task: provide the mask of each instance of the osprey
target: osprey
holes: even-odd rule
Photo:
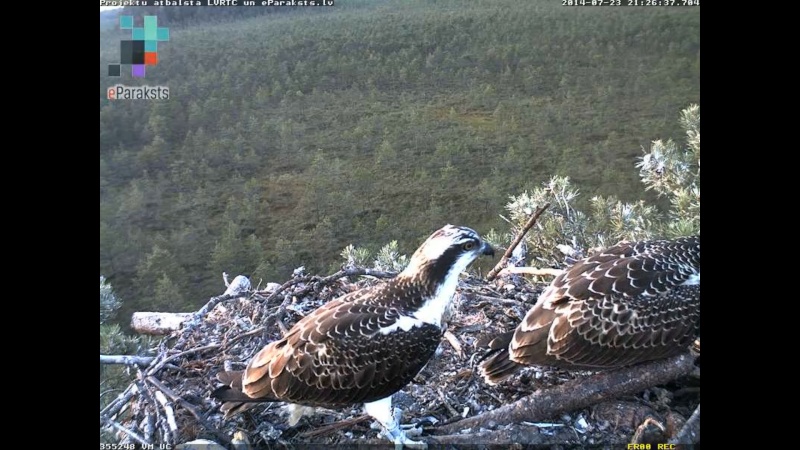
[[[222,372],[216,377],[226,385],[211,393],[213,397],[225,402],[221,408],[226,418],[251,406],[256,402],[282,401],[303,406],[333,408],[363,403],[367,413],[378,421],[395,444],[418,444],[407,438],[394,417],[391,406],[391,396],[412,380],[434,354],[445,330],[445,312],[454,296],[460,273],[480,255],[494,255],[493,249],[472,229],[447,225],[432,234],[414,253],[406,269],[391,280],[344,295],[324,305],[298,321],[282,339],[271,343],[257,353],[243,372]]]
[[[700,332],[700,236],[668,240],[656,240],[618,244],[598,254],[578,261],[553,281],[515,330],[497,337],[487,344],[491,350],[480,365],[480,372],[487,383],[494,385],[504,380],[524,365],[552,366],[569,369],[608,369],[668,357],[686,350]]]

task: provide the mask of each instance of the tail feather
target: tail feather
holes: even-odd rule
[[[218,372],[217,379],[226,384],[214,390],[210,395],[213,398],[224,403],[220,409],[224,414],[225,419],[254,407],[261,403],[268,402],[274,402],[279,400],[267,397],[256,398],[250,397],[242,392],[242,371],[233,372]]]
[[[508,347],[513,337],[514,331],[499,335],[483,345],[491,350],[480,360],[479,372],[487,384],[496,385],[503,381],[515,373],[522,365],[515,362],[509,358]]]

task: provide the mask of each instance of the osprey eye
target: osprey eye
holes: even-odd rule
[[[469,251],[475,248],[476,245],[474,241],[468,241],[462,245],[463,250],[468,251]]]

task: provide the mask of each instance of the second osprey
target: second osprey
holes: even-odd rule
[[[700,331],[700,236],[671,240],[655,240],[632,243],[621,243],[575,263],[552,282],[515,330],[496,337],[488,345],[492,350],[480,367],[481,374],[489,384],[498,384],[524,365],[554,366],[569,369],[609,369],[667,357],[685,351]]]

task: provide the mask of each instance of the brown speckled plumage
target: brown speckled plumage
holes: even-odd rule
[[[505,379],[523,365],[553,366],[571,369],[607,369],[663,358],[685,351],[700,331],[700,237],[696,236],[667,241],[657,240],[618,244],[598,254],[577,262],[554,280],[515,330],[497,337],[489,343],[490,357],[480,365],[480,371],[486,381],[494,385]]]
[[[253,402],[282,401],[308,406],[337,407],[386,399],[409,383],[424,366],[434,353],[444,332],[443,311],[454,295],[459,273],[478,256],[491,253],[492,249],[472,229],[448,225],[431,235],[413,255],[407,268],[394,279],[347,294],[324,305],[297,322],[282,339],[269,344],[254,356],[243,373],[223,372],[217,376],[225,385],[211,395],[224,402],[222,409],[228,416],[248,408]]]

